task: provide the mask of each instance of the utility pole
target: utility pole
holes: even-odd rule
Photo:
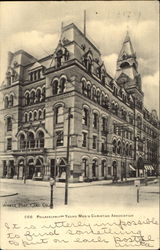
[[[73,117],[71,113],[71,108],[69,108],[68,111],[68,126],[67,141],[67,161],[66,170],[66,174],[65,189],[65,205],[69,204],[68,203],[68,182],[70,170],[69,160],[69,156],[70,142],[70,119]]]

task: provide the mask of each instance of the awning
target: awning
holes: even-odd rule
[[[136,171],[134,167],[130,164],[129,163],[129,167],[130,167],[132,171]]]
[[[154,170],[154,169],[152,165],[144,165],[145,170]]]

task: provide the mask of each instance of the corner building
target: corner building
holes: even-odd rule
[[[12,53],[8,52],[8,66],[5,79],[1,88],[1,104],[0,117],[1,127],[0,150],[0,176],[4,178],[11,178],[22,179],[25,175],[26,179],[48,180],[51,176],[56,176],[57,180],[65,180],[69,111],[70,109],[70,142],[69,151],[70,181],[88,181],[115,178],[121,179],[132,176],[142,176],[146,173],[153,176],[158,170],[158,149],[159,123],[156,111],[149,112],[143,105],[143,95],[141,77],[138,71],[138,64],[128,32],[123,43],[117,62],[116,75],[114,79],[108,74],[101,58],[100,52],[96,47],[73,23],[62,28],[61,38],[53,54],[39,60],[22,50]]]

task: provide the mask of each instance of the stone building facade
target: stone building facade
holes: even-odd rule
[[[149,112],[143,105],[143,96],[141,77],[138,70],[138,64],[128,32],[123,43],[117,62],[116,77],[112,78],[108,73],[102,60],[100,52],[96,47],[73,23],[62,28],[61,38],[53,54],[39,60],[22,50],[12,53],[8,52],[8,66],[5,80],[1,88],[1,100],[0,119],[1,127],[0,150],[0,176],[4,178],[13,178],[20,179],[24,178],[42,180],[47,180],[52,176],[56,176],[58,180],[65,180],[66,163],[69,109],[71,113],[70,126],[69,164],[70,168],[70,181],[86,181],[106,179],[114,177],[122,179],[127,177],[144,175],[146,171],[148,175],[155,174],[158,170],[158,151],[159,123],[156,111]]]

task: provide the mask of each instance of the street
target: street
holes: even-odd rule
[[[97,207],[95,208],[123,207],[136,207],[134,206],[143,207],[158,207],[159,203],[159,183],[155,183],[151,182],[147,186],[143,185],[140,188],[140,192],[139,203],[137,203],[137,189],[133,184],[129,185],[103,185],[99,183],[94,186],[85,186],[70,188],[69,187],[68,208],[90,208]],[[45,186],[37,185],[13,183],[7,183],[3,182],[5,183],[1,183],[1,190],[5,192],[0,198],[3,209],[15,210],[42,209],[49,209],[50,201],[50,188],[49,184]],[[63,208],[67,206],[64,203],[64,186],[62,183],[62,187],[54,187],[53,196],[53,203],[54,209]],[[5,195],[6,191],[12,195]]]

